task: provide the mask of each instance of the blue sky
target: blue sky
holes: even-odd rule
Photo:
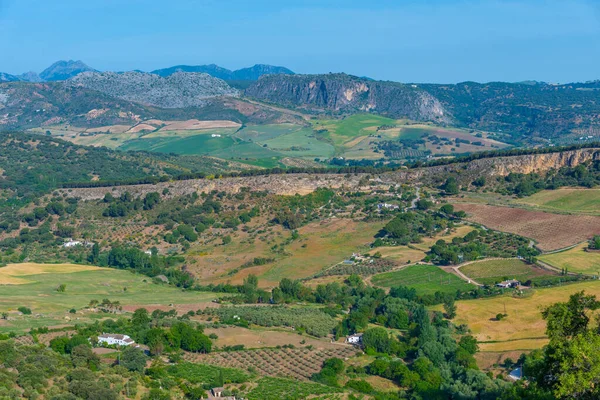
[[[299,73],[343,72],[380,79],[408,82],[515,81],[532,79],[553,82],[564,82],[600,79],[600,0],[475,1],[471,0],[370,0],[278,0],[169,0],[0,0],[0,71],[15,74],[31,70],[39,72],[57,59],[79,59],[100,70],[149,70],[180,64],[195,65],[213,63],[232,69],[263,63],[286,66]]]

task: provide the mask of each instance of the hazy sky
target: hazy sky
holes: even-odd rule
[[[213,63],[232,69],[263,63],[286,66],[299,73],[345,72],[374,78],[410,82],[430,82],[543,80],[553,82],[564,82],[600,79],[600,0],[475,1],[471,0],[302,0],[44,0],[0,0],[0,71],[15,74],[31,70],[39,72],[58,59],[79,59],[100,70],[149,70],[180,64],[195,65]]]

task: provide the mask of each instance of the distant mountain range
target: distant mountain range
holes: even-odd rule
[[[533,81],[517,83],[495,82],[486,83],[466,82],[455,84],[415,84],[373,80],[340,73],[311,75],[295,74],[287,68],[263,65],[231,71],[213,64],[200,66],[177,66],[147,73],[138,71],[124,72],[99,72],[79,61],[60,61],[38,75],[32,72],[21,75],[0,74],[0,106],[0,130],[47,125],[66,122],[87,126],[147,116],[167,115],[202,119],[210,115],[241,122],[278,121],[293,115],[300,119],[299,112],[282,111],[282,107],[314,115],[344,116],[355,113],[373,113],[396,119],[406,119],[491,131],[511,135],[502,140],[517,143],[527,140],[531,144],[548,144],[547,139],[559,138],[565,134],[578,137],[599,135],[600,126],[600,81],[560,85]]]
[[[194,66],[180,65],[156,70],[149,73],[164,77],[168,77],[178,72],[185,72],[204,73],[226,81],[254,81],[264,75],[271,74],[294,74],[294,72],[284,67],[261,64],[257,64],[251,67],[241,69],[233,71],[214,64]],[[71,60],[67,61],[62,60],[55,63],[40,73],[30,72],[19,75],[13,75],[0,72],[0,82],[24,81],[26,82],[63,81],[74,77],[84,72],[100,72],[81,61],[75,61]],[[142,72],[144,71],[136,70],[132,72]]]
[[[282,74],[293,75],[294,72],[284,67],[261,64],[257,64],[251,67],[241,69],[233,71],[214,64],[209,65],[191,66],[181,65],[163,69],[154,70],[152,73],[165,77],[177,72],[198,72],[205,73],[220,79],[228,81],[233,81],[237,80],[241,81],[248,80],[258,80],[261,76],[271,74]]]

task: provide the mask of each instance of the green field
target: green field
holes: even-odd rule
[[[315,124],[315,129],[321,129],[318,127],[323,126],[330,131],[333,136],[340,136],[345,137],[346,140],[359,136],[371,134],[376,132],[376,128],[383,125],[396,125],[397,121],[392,119],[371,114],[356,114],[340,120],[328,120],[320,121]]]
[[[140,150],[165,153],[173,153],[187,155],[193,155],[208,154],[215,151],[229,148],[234,144],[234,140],[230,137],[226,136],[222,137],[212,137],[208,134],[200,134],[191,136],[187,135],[183,137],[176,136],[168,137],[162,137],[142,138],[129,141],[117,148],[124,151],[133,150]]]
[[[415,288],[419,294],[432,294],[438,291],[446,293],[454,293],[458,290],[467,291],[475,288],[475,286],[467,283],[455,275],[446,272],[439,267],[428,265],[412,265],[397,271],[387,272],[373,276],[371,280],[374,285],[388,288],[401,285]]]
[[[303,382],[296,380],[271,377],[264,377],[258,381],[258,386],[251,391],[248,395],[248,399],[253,400],[270,400],[293,399],[304,399],[309,397],[324,398],[339,398],[337,397],[315,397],[321,395],[329,395],[342,392],[342,389],[328,386],[313,382]]]
[[[569,250],[556,253],[539,256],[538,259],[559,269],[567,269],[568,272],[579,273],[594,275],[600,275],[600,252],[587,252],[584,250],[587,246],[587,242]]]
[[[507,259],[503,260],[491,260],[472,263],[459,268],[461,272],[481,284],[494,284],[509,279],[516,279],[522,282],[534,278],[544,275],[551,274],[538,268],[535,268],[518,259]]]
[[[269,124],[267,125],[261,125],[247,126],[237,132],[235,136],[245,141],[256,142],[263,143],[268,140],[297,131],[303,128],[302,126],[291,124]]]
[[[69,309],[74,308],[79,311],[93,299],[101,301],[106,298],[112,301],[119,301],[122,306],[133,305],[164,304],[190,304],[208,302],[217,297],[215,294],[203,292],[186,292],[165,284],[153,284],[151,278],[127,271],[104,268],[89,267],[64,264],[61,270],[46,269],[44,264],[13,264],[0,269],[0,311],[10,313],[9,321],[0,321],[0,331],[23,331],[30,327],[49,326],[65,323],[67,317],[82,323],[98,317],[99,314],[85,313],[70,314]],[[31,316],[21,316],[15,311],[22,306],[28,307],[33,311]],[[66,284],[66,291],[60,294],[56,289],[61,284]],[[18,272],[22,268],[24,272]],[[15,273],[6,271],[18,271]]]
[[[330,158],[334,153],[334,147],[330,144],[326,142],[317,140],[311,128],[304,128],[263,142],[271,149],[291,157]]]
[[[554,190],[546,190],[522,199],[514,200],[514,204],[521,204],[549,211],[569,212],[587,214],[595,214],[600,215],[600,189],[581,189],[565,188]]]

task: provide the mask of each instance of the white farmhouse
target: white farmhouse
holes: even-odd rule
[[[75,240],[71,240],[66,242],[63,244],[63,247],[68,248],[74,247],[76,246],[80,246],[84,244],[80,241]]]
[[[101,344],[111,345],[128,346],[136,343],[128,335],[116,334],[103,334],[98,337],[98,343]]]
[[[360,345],[362,342],[362,333],[357,333],[352,335],[351,335],[346,338],[346,343],[352,344],[355,345]]]

